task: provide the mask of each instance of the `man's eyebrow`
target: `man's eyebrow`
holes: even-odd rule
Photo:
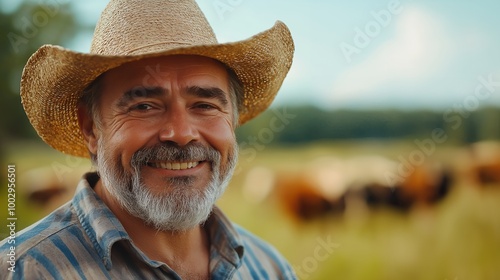
[[[194,86],[190,86],[186,90],[188,94],[198,97],[204,98],[215,99],[219,101],[223,106],[226,106],[229,102],[227,97],[228,95],[226,92],[221,89],[217,87],[206,87]]]
[[[141,87],[139,86],[126,91],[120,98],[117,103],[118,107],[124,107],[128,105],[128,104],[136,99],[141,98],[156,97],[161,96],[165,93],[165,89],[161,87]]]

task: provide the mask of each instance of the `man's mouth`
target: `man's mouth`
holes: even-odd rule
[[[149,162],[148,165],[149,166],[156,168],[158,168],[170,170],[184,170],[193,168],[202,162],[196,161],[198,162]]]

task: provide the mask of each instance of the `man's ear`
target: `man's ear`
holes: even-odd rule
[[[90,153],[97,154],[97,146],[96,127],[95,123],[87,109],[83,104],[78,104],[78,120],[79,126],[85,141],[85,143]]]

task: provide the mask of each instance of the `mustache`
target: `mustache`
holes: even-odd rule
[[[182,147],[174,143],[165,143],[161,143],[150,147],[145,147],[135,152],[131,160],[131,165],[136,168],[141,166],[146,165],[150,162],[170,161],[171,162],[194,162],[198,161],[220,162],[220,153],[212,147],[204,145],[200,143],[190,143]]]

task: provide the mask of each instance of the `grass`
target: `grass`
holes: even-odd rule
[[[307,224],[295,225],[269,205],[252,206],[241,203],[242,199],[237,193],[229,193],[221,202],[222,207],[233,220],[243,225],[277,247],[289,260],[293,266],[301,268],[307,272],[302,275],[304,279],[497,279],[500,272],[500,220],[498,215],[500,206],[500,189],[477,190],[464,187],[456,189],[444,202],[432,209],[424,209],[416,210],[407,215],[384,209],[357,217],[324,219]],[[318,245],[318,238],[325,240],[329,238],[339,246],[324,260],[318,260],[317,269],[306,269],[315,267],[308,257],[314,257],[315,250]]]
[[[479,189],[464,185],[456,185],[445,200],[431,208],[420,208],[405,214],[386,209],[368,212],[356,212],[344,217],[327,217],[306,223],[298,223],[288,217],[278,208],[274,199],[270,198],[259,204],[246,200],[241,189],[248,170],[254,166],[263,166],[275,169],[283,169],[299,166],[304,162],[319,156],[332,155],[344,157],[367,154],[381,154],[396,158],[401,155],[405,155],[414,148],[411,143],[399,142],[346,142],[342,143],[318,143],[300,147],[267,148],[257,153],[257,158],[250,160],[240,158],[239,172],[235,175],[227,192],[218,204],[233,221],[242,225],[275,246],[297,270],[301,279],[441,279],[445,280],[478,279],[499,279],[500,269],[500,186]],[[68,159],[56,153],[34,146],[33,149],[9,149],[17,152],[8,154],[1,166],[13,162],[17,165],[19,182],[18,191],[22,193],[22,175],[26,170],[44,164],[59,162],[67,165]],[[37,220],[47,212],[18,198],[19,227],[23,227]],[[452,163],[456,148],[447,146],[438,148],[432,157]],[[0,200],[5,201],[5,187],[0,193]],[[2,209],[0,213],[0,220],[5,221],[6,215]],[[334,245],[324,250],[324,244],[329,242]],[[5,237],[6,233],[2,227],[0,237]]]

